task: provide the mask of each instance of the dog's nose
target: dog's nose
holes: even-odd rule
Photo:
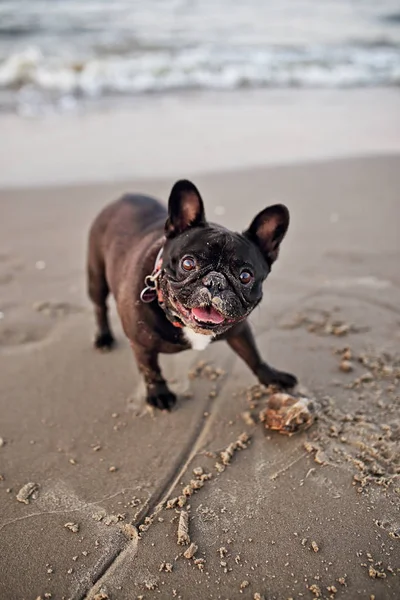
[[[212,294],[215,294],[216,292],[220,292],[224,290],[228,287],[228,283],[224,275],[220,273],[214,271],[209,273],[204,277],[202,281],[205,287],[207,287]]]

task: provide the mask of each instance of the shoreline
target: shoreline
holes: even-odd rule
[[[0,188],[20,188],[56,185],[105,183],[170,177],[175,178],[260,167],[348,157],[400,153],[400,114],[398,110],[400,91],[392,87],[341,90],[262,90],[219,94],[213,93],[135,99],[131,107],[105,108],[88,112],[69,113],[32,119],[0,114],[0,128],[3,133],[0,143]]]

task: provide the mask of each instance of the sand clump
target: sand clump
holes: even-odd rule
[[[65,523],[64,527],[69,530],[73,533],[78,533],[80,528],[79,524],[71,522],[67,522],[69,523]]]
[[[184,508],[183,507],[187,502],[187,496],[185,495],[180,495],[179,497],[175,497],[168,500],[166,506],[167,509],[172,509],[176,507]]]
[[[138,531],[136,527],[131,523],[125,523],[121,526],[121,530],[124,535],[130,540],[136,540],[138,537]]]
[[[340,363],[339,365],[339,369],[343,372],[348,373],[353,371],[354,370],[354,366],[352,362],[348,360],[343,359]]]
[[[230,464],[233,457],[236,452],[241,450],[246,449],[250,441],[250,436],[245,432],[240,434],[237,440],[229,444],[226,449],[220,452],[220,456],[221,462],[217,462],[215,466],[218,472],[222,473],[229,464]]]
[[[295,314],[291,320],[281,323],[280,328],[289,330],[301,328],[305,328],[308,332],[323,336],[329,336],[344,337],[353,333],[360,333],[368,331],[368,327],[361,327],[341,319],[333,318],[330,312],[323,310],[311,309],[303,312]]]
[[[39,485],[33,482],[29,482],[21,488],[17,494],[16,499],[20,502],[25,504],[29,504],[31,499],[35,500],[37,498],[39,487]]]
[[[216,381],[223,377],[226,373],[223,369],[214,367],[205,361],[199,361],[195,367],[189,372],[189,378],[192,379],[200,378],[207,379],[210,381]]]
[[[318,544],[314,541],[311,542],[311,546],[312,550],[316,553],[319,552],[319,548]]]
[[[177,543],[180,545],[189,545],[191,542],[189,534],[189,514],[186,510],[181,510],[179,518],[177,533]]]
[[[314,422],[316,415],[316,407],[314,401],[302,396],[294,396],[287,393],[277,392],[268,397],[266,408],[260,412],[260,421],[264,423],[266,428],[277,431],[282,434],[291,435],[299,431],[308,429]]]
[[[114,525],[126,519],[126,514],[119,513],[115,515],[113,514],[109,514],[103,509],[91,515],[92,519],[98,522],[102,522],[106,526]]]
[[[256,425],[256,421],[250,411],[245,411],[241,413],[241,416],[245,424],[249,426],[250,427],[254,427],[252,426]]]
[[[198,546],[194,543],[192,542],[188,548],[184,553],[184,557],[187,559],[192,559],[195,555],[198,550]]]
[[[316,584],[312,584],[308,589],[313,594],[315,598],[321,598],[322,596],[320,587]]]
[[[281,391],[276,385],[271,385],[267,387],[257,384],[246,390],[246,397],[250,410],[243,411],[241,414],[242,419],[249,427],[253,427],[259,422],[263,423],[265,428],[271,430],[290,436],[296,433],[306,430],[312,426],[318,415],[318,404],[304,394],[299,392],[291,394]],[[258,408],[258,415],[254,412]]]
[[[102,586],[96,594],[94,595],[93,600],[110,600],[110,597],[106,588]]]
[[[181,495],[171,498],[167,501],[166,506],[167,509],[172,509],[177,507],[182,508],[186,505],[187,501],[193,494],[199,490],[204,486],[205,482],[209,481],[212,477],[212,473],[205,473],[202,467],[196,467],[193,469],[193,473],[196,477],[196,479],[191,479],[189,483],[183,487]]]

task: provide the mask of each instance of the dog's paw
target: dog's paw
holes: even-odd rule
[[[110,332],[100,333],[96,335],[94,342],[94,348],[100,351],[106,352],[111,351],[115,343],[114,338]]]
[[[170,411],[176,402],[176,398],[175,394],[171,392],[168,388],[163,386],[163,387],[151,389],[149,390],[146,401],[151,406],[158,409],[162,410],[166,410]]]
[[[285,389],[289,388],[293,388],[298,382],[297,378],[293,375],[289,373],[277,370],[271,367],[264,363],[260,367],[257,372],[257,376],[261,384],[266,386],[271,385],[276,385],[281,387]]]

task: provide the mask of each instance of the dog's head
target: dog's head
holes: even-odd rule
[[[165,226],[166,241],[163,253],[163,273],[160,284],[166,309],[197,333],[216,335],[223,333],[235,324],[245,319],[262,299],[262,285],[278,255],[280,244],[286,233],[289,223],[289,211],[284,205],[276,205],[266,208],[255,217],[249,228],[240,234],[206,221],[202,199],[196,187],[190,181],[182,180],[174,185],[169,200],[169,214]]]

